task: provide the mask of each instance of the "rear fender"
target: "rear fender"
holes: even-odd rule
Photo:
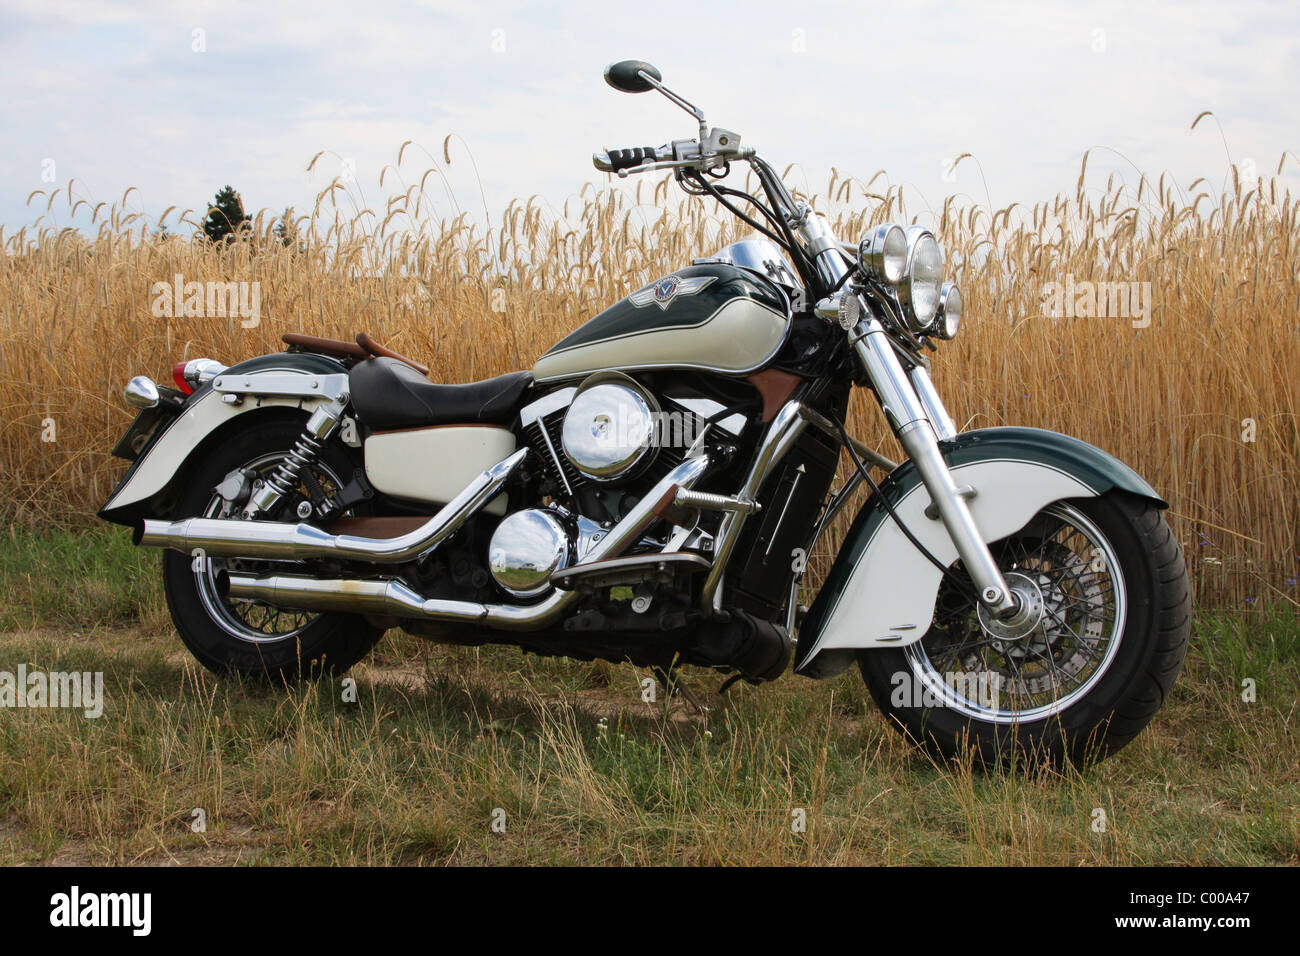
[[[310,382],[325,383],[325,376],[346,375],[345,366],[322,356],[304,353],[285,353],[261,356],[233,366],[190,396],[180,411],[141,452],[98,513],[102,519],[129,526],[143,517],[164,517],[160,507],[194,460],[236,420],[251,415],[309,413],[315,408],[332,400],[327,394],[311,395]],[[239,403],[228,403],[221,388],[239,387]]]
[[[808,677],[827,678],[842,672],[862,649],[903,646],[919,640],[929,630],[942,575],[901,532],[875,495],[860,510],[825,581],[800,628],[795,670]],[[1075,438],[1040,429],[1006,427],[970,431],[940,445],[957,487],[971,486],[976,494],[967,502],[984,541],[989,544],[1022,529],[1044,506],[1064,499],[1100,496],[1116,488],[1152,500],[1161,508],[1168,504],[1133,470],[1105,452]],[[947,566],[959,557],[941,521],[924,514],[931,500],[910,460],[897,467],[879,486],[903,522],[932,554]]]

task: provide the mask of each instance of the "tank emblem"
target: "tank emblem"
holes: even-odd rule
[[[700,276],[685,278],[674,275],[669,275],[630,295],[628,299],[635,307],[640,308],[655,304],[665,311],[677,296],[688,296],[697,294],[716,280],[717,276]]]

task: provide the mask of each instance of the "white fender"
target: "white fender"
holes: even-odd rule
[[[942,575],[901,532],[895,522],[886,516],[873,530],[846,583],[830,596],[829,610],[824,613],[813,646],[802,658],[799,669],[803,671],[816,655],[828,650],[900,646],[916,642],[929,630]],[[1020,530],[1046,505],[1067,498],[1096,496],[1097,492],[1066,472],[1041,462],[992,458],[951,468],[956,486],[972,486],[977,494],[967,502],[984,541],[989,544]],[[895,511],[918,540],[945,566],[957,560],[958,554],[940,519],[925,516],[931,496],[919,482],[895,504]]]
[[[162,491],[197,446],[216,429],[237,416],[269,407],[279,406],[304,410],[308,415],[318,406],[331,400],[325,396],[302,397],[266,395],[247,398],[241,404],[229,404],[224,401],[222,393],[210,389],[206,394],[190,401],[180,415],[167,425],[166,429],[146,452],[126,479],[115,491],[102,510],[106,511],[143,502]]]

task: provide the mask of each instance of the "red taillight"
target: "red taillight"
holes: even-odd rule
[[[187,396],[192,395],[200,388],[206,385],[226,370],[226,366],[209,358],[196,358],[175,364],[172,371],[173,379],[181,393]]]
[[[183,361],[177,363],[173,366],[172,375],[178,389],[184,394],[189,395],[193,394],[194,390],[186,379],[186,372],[187,362]]]

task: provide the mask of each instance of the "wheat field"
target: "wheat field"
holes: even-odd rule
[[[31,195],[37,225],[0,232],[0,509],[5,521],[23,525],[88,523],[125,467],[108,452],[132,417],[120,397],[123,383],[140,373],[167,383],[173,362],[206,355],[228,363],[280,348],[281,333],[299,331],[350,339],[360,331],[429,365],[433,380],[465,381],[530,366],[536,356],[590,315],[651,280],[748,233],[746,227],[706,200],[678,200],[671,180],[642,181],[636,189],[588,187],[559,208],[537,196],[511,203],[500,218],[440,217],[432,213],[437,167],[411,172],[407,143],[379,180],[387,202],[363,208],[356,192],[335,180],[306,215],[256,213],[246,241],[215,245],[189,236],[197,214],[170,208],[161,219],[180,234],[165,234],[133,208],[132,190],[113,206],[76,200],[76,185]],[[845,239],[883,221],[918,221],[935,229],[966,298],[966,323],[955,342],[939,344],[934,377],[960,427],[1030,425],[1077,435],[1128,462],[1166,496],[1203,602],[1295,601],[1300,545],[1300,306],[1300,231],[1295,200],[1270,178],[1178,185],[1165,178],[1094,183],[1085,159],[1076,185],[1049,203],[996,210],[953,201],[919,215],[881,173],[868,180],[836,173],[812,201]],[[185,282],[256,282],[260,293],[260,322],[247,328],[239,315],[157,318],[151,289],[180,275]],[[1092,282],[1150,283],[1149,321],[1047,314],[1045,287]],[[850,427],[893,458],[900,455],[868,394],[857,394]],[[813,565],[814,582],[842,534],[843,524],[824,539]],[[78,216],[79,230],[49,224]]]

